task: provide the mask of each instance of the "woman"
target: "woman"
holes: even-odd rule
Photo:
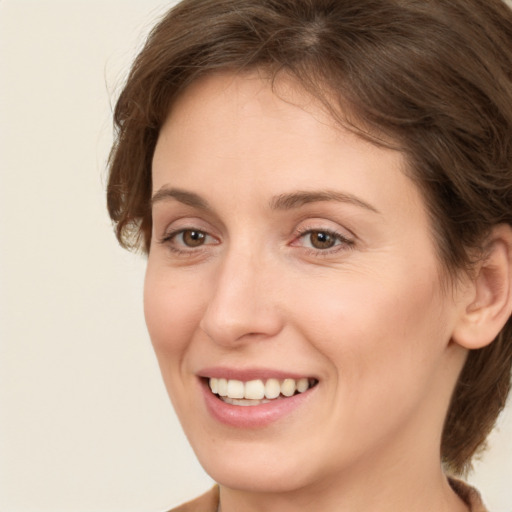
[[[464,473],[493,426],[509,392],[512,349],[512,12],[501,0],[360,0],[184,0],[159,22],[136,61],[116,106],[117,139],[111,155],[107,205],[122,245],[142,248],[148,255],[145,294],[145,319],[170,397],[198,460],[219,485],[205,496],[177,510],[267,511],[310,510],[485,511],[477,492],[453,477]]]

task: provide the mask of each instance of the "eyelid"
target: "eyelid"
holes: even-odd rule
[[[154,222],[155,238],[160,241],[168,240],[180,232],[191,230],[199,231],[218,239],[218,235],[212,225],[201,217],[188,214],[182,214],[163,217],[157,222]]]
[[[322,217],[316,218],[308,218],[301,221],[295,229],[293,234],[297,237],[305,234],[309,232],[328,232],[346,240],[351,240],[355,241],[357,237],[350,229],[345,226],[343,226],[338,223]]]

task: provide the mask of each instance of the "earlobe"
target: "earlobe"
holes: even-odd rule
[[[486,256],[478,265],[476,274],[471,280],[461,314],[452,336],[453,341],[467,349],[479,349],[491,343],[496,337],[512,314],[512,227],[503,223],[495,227],[488,238],[486,246]]]

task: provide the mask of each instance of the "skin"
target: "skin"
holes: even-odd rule
[[[452,337],[459,324],[468,291],[461,285],[446,293],[423,198],[403,171],[406,165],[400,153],[373,145],[335,125],[316,102],[283,77],[274,92],[263,77],[255,73],[235,77],[227,74],[207,77],[189,87],[175,104],[160,134],[153,160],[153,231],[145,284],[145,312],[147,325],[169,394],[184,429],[203,467],[221,486],[222,512],[307,510],[340,511],[461,511],[467,509],[451,490],[441,469],[439,451],[442,426],[453,388],[467,353]],[[262,428],[239,429],[217,422],[206,409],[197,373],[210,366],[275,369],[317,378],[319,382],[305,402],[285,417]],[[291,205],[276,207],[276,199],[287,193],[328,191],[344,196]],[[330,232],[336,244],[326,250],[314,245],[318,232]],[[191,247],[188,228],[204,233],[203,243]],[[172,188],[190,195],[168,194]]]

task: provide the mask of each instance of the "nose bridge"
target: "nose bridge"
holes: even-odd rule
[[[267,285],[272,281],[273,266],[268,258],[264,258],[262,252],[250,244],[240,244],[227,250],[225,255],[219,263],[218,271],[214,278],[211,295],[201,323],[201,327],[211,339],[218,343],[224,344],[239,343],[245,339],[252,339],[257,335],[261,338],[273,336],[279,332],[281,325],[279,314],[272,287]]]

